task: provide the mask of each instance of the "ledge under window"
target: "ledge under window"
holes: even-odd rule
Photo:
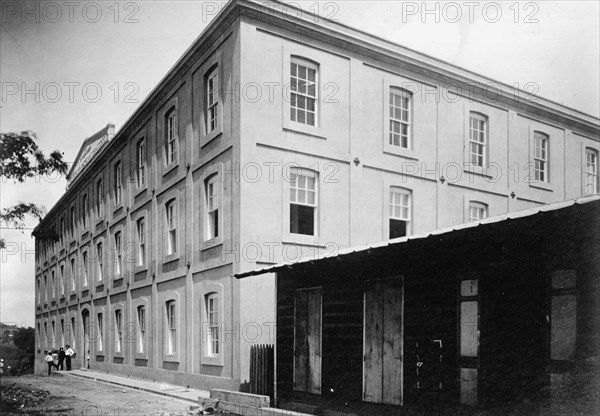
[[[538,189],[549,192],[553,192],[553,190],[551,184],[546,182],[530,182],[529,185],[529,187],[533,188]]]
[[[179,167],[179,163],[177,162],[171,162],[171,164],[167,165],[164,167],[164,171],[162,175],[163,177],[169,174],[173,171],[177,169]]]

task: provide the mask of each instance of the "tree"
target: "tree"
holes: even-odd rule
[[[13,342],[16,347],[21,350],[28,353],[33,353],[35,349],[35,332],[34,328],[30,327],[25,328],[21,326],[17,331],[13,333]]]
[[[24,131],[20,133],[0,133],[0,177],[17,182],[24,182],[27,178],[54,173],[66,174],[68,170],[68,165],[63,159],[63,154],[55,149],[47,158],[37,145],[37,136],[32,131]],[[2,209],[0,213],[0,222],[19,229],[23,229],[25,225],[24,220],[28,216],[41,220],[45,214],[44,208],[32,203],[19,202],[16,206]],[[0,239],[0,250],[6,246],[4,240]],[[54,238],[52,235],[47,238]]]

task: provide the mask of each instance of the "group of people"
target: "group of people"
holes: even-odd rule
[[[45,360],[48,366],[48,375],[51,375],[53,366],[57,370],[63,370],[63,363],[67,364],[66,365],[66,371],[71,371],[71,360],[74,356],[75,352],[69,345],[65,345],[66,351],[62,347],[58,350],[49,351],[45,351],[46,355]]]

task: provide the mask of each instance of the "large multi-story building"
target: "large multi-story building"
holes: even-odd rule
[[[598,192],[599,119],[497,82],[398,45],[278,2],[230,1],[116,134],[112,124],[85,140],[68,177],[68,189],[36,229],[36,315],[37,351],[70,343],[78,352],[76,365],[198,387],[243,388],[248,381],[250,344],[274,342],[275,287],[274,276],[236,280],[232,275],[270,264],[335,253],[338,249],[423,232]]]

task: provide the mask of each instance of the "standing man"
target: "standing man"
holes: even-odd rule
[[[66,355],[64,350],[61,346],[59,349],[58,356],[58,370],[62,370],[61,371],[64,369],[63,365]]]
[[[46,355],[45,360],[46,361],[48,366],[48,370],[47,375],[50,376],[52,372],[52,368],[54,365],[54,359],[50,351],[46,351]]]
[[[66,359],[66,371],[71,371],[71,358],[75,355],[75,351],[69,346],[71,345],[66,345],[65,357]]]

